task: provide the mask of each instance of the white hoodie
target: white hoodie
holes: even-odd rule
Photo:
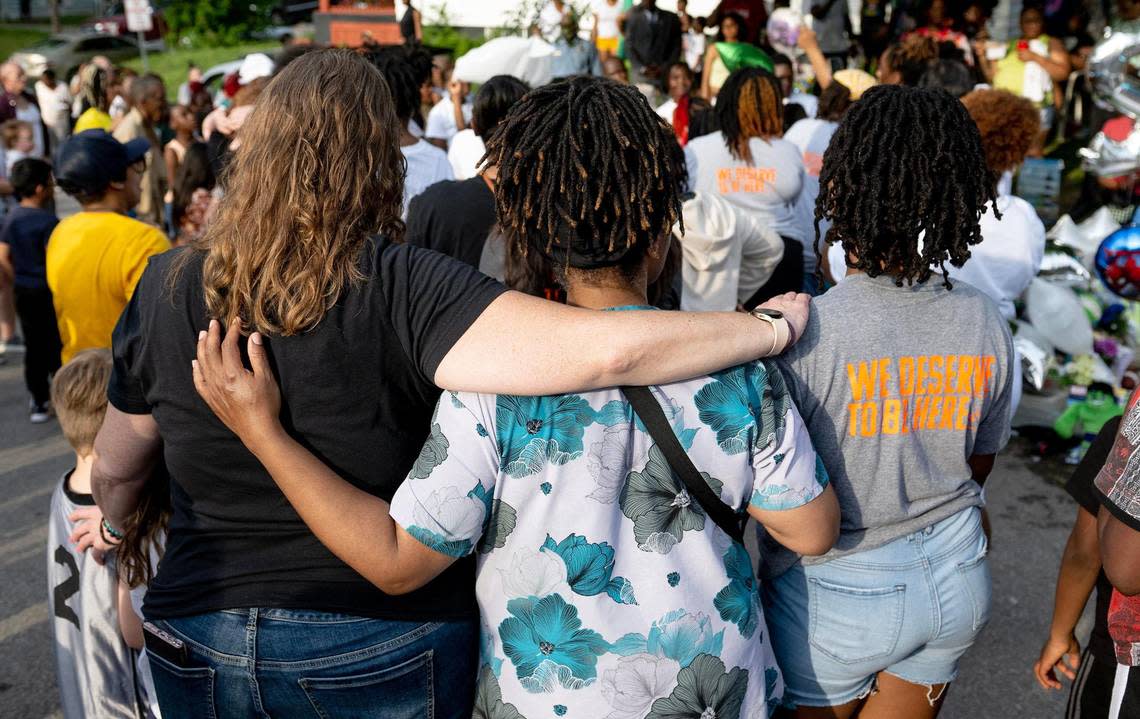
[[[784,246],[778,233],[747,212],[732,205],[718,195],[709,193],[697,193],[683,204],[684,237],[676,227],[673,233],[683,249],[683,288],[681,309],[685,311],[731,311],[748,299],[769,280],[783,256]]]

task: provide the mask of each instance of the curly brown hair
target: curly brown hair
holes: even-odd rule
[[[240,317],[246,330],[285,335],[302,333],[317,324],[348,287],[365,279],[357,263],[369,237],[378,232],[394,242],[403,241],[402,202],[406,164],[399,146],[400,127],[391,93],[379,71],[360,55],[347,49],[316,50],[292,62],[266,86],[241,132],[243,140],[227,170],[227,191],[204,235],[191,246],[204,256],[203,281],[209,315],[226,322]]]
[[[961,100],[979,129],[989,169],[998,175],[1021,165],[1040,130],[1040,115],[1032,102],[1004,90],[983,89],[969,92]]]

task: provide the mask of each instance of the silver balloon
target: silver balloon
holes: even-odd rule
[[[1118,111],[1134,118],[1140,118],[1140,33],[1130,32],[1115,32],[1107,35],[1094,49],[1089,61],[1089,76],[1096,101],[1106,109]]]

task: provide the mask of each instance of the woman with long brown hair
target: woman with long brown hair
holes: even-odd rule
[[[677,380],[755,358],[779,348],[775,328],[743,314],[609,313],[570,308],[509,291],[459,261],[400,243],[404,168],[392,98],[379,72],[357,53],[324,49],[297,59],[269,84],[242,129],[243,140],[229,165],[225,195],[203,239],[152,261],[116,330],[109,411],[98,440],[93,489],[104,513],[99,547],[114,545],[161,453],[170,475],[173,511],[164,555],[146,596],[147,647],[164,716],[469,716],[476,674],[478,626],[470,560],[458,562],[431,582],[406,596],[387,596],[333,555],[309,530],[258,462],[195,395],[190,368],[194,333],[210,324],[215,343],[219,326],[270,336],[272,363],[283,393],[281,421],[291,435],[354,486],[388,501],[406,475],[421,471],[416,455],[434,435],[432,412],[439,388],[532,395]],[[806,300],[777,302],[797,334],[806,321]],[[370,526],[356,525],[351,536],[364,545],[374,540]],[[442,457],[449,450],[443,439],[434,445]]]

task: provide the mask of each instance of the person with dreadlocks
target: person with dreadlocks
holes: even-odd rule
[[[540,397],[451,392],[440,398],[423,452],[390,503],[357,489],[276,426],[278,393],[253,344],[253,369],[228,388],[218,371],[219,351],[200,351],[196,387],[218,416],[252,448],[301,515],[341,558],[389,594],[409,593],[466,555],[476,556],[474,586],[482,621],[482,647],[474,716],[564,716],[715,716],[727,719],[764,716],[781,701],[782,686],[738,523],[751,515],[787,546],[811,555],[827,551],[836,535],[839,508],[779,374],[772,365],[757,361],[718,373],[648,389],[637,412],[618,388]],[[661,268],[680,209],[685,166],[674,135],[635,88],[603,79],[580,76],[534,89],[516,104],[488,143],[488,161],[500,168],[496,196],[500,221],[510,241],[527,253],[547,256],[563,276],[569,305],[619,313],[647,305],[646,288]],[[687,452],[705,495],[691,494],[668,464]],[[787,340],[785,320],[776,319],[781,347]],[[361,527],[376,535],[362,542]]]
[[[777,655],[799,718],[932,719],[939,710],[947,685],[957,676],[958,664],[989,618],[991,589],[981,487],[1009,436],[1013,349],[1009,330],[996,304],[981,291],[945,277],[946,264],[960,266],[983,236],[978,217],[995,202],[996,177],[989,171],[980,135],[962,103],[942,91],[884,85],[870,89],[847,110],[823,158],[815,218],[832,222],[824,241],[841,244],[848,254],[849,278],[816,300],[805,336],[779,364],[840,499],[843,521],[837,546],[822,558],[801,558],[782,550],[769,560],[766,605]]]
[[[804,168],[799,148],[783,139],[783,102],[780,86],[774,75],[765,69],[753,67],[737,70],[728,77],[720,91],[715,108],[720,130],[690,141],[685,149],[690,189],[703,193],[717,193],[729,202],[765,222],[784,239],[785,249],[783,259],[771,279],[744,307],[752,308],[763,298],[787,291],[799,291],[803,286],[804,247],[807,233],[803,223],[799,221],[795,206],[804,185]]]
[[[404,182],[403,218],[407,219],[409,207],[412,199],[437,182],[454,179],[454,173],[448,159],[446,151],[423,139],[415,136],[409,129],[411,120],[418,107],[420,96],[420,88],[415,65],[403,47],[377,47],[367,51],[367,58],[381,72],[391,91],[397,117],[401,125],[400,138],[400,148],[406,163],[406,174]]]

